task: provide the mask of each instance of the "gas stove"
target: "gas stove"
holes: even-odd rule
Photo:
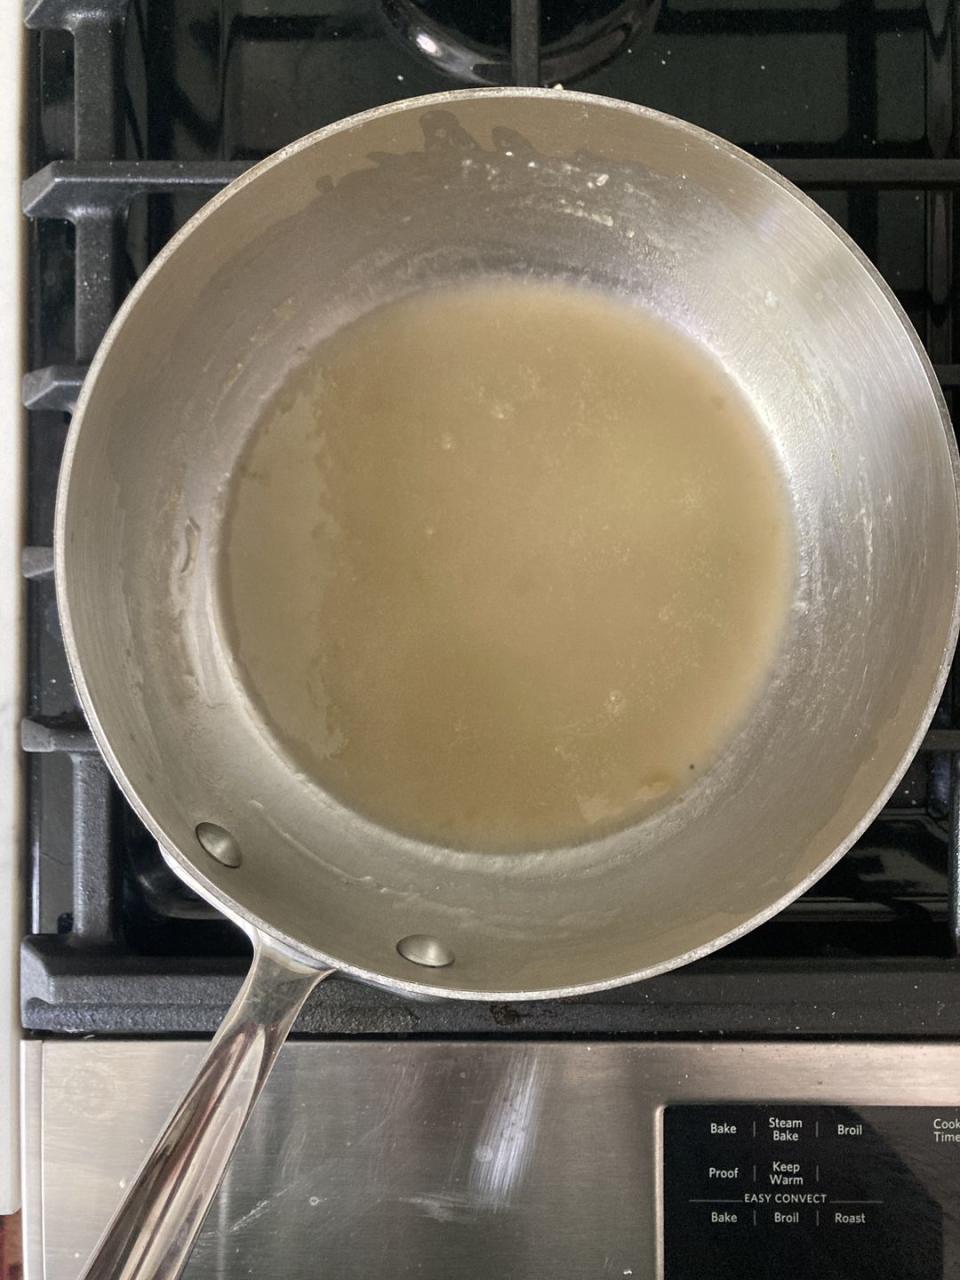
[[[84,370],[122,297],[160,247],[208,197],[252,163],[300,135],[378,103],[470,84],[560,84],[649,105],[699,123],[759,155],[816,198],[879,266],[923,338],[950,402],[960,384],[954,259],[960,106],[958,9],[948,3],[712,0],[469,4],[440,0],[27,0],[25,212],[28,216],[25,535],[26,765],[27,869],[20,974],[27,1280],[72,1278],[203,1046],[233,998],[248,961],[246,939],[176,880],[112,783],[80,714],[62,650],[52,575],[52,514],[60,454]],[[318,1255],[336,1277],[374,1274],[543,1276],[761,1274],[759,1257],[795,1263],[793,1274],[939,1277],[960,1268],[960,1243],[949,1220],[960,1200],[950,1126],[960,1115],[960,696],[954,672],[922,749],[882,814],[835,869],[781,915],[715,956],[636,986],[557,1003],[418,1003],[335,977],[307,1004],[209,1222],[188,1274],[238,1276],[279,1266],[281,1241],[304,1274]],[[903,1231],[905,1214],[934,1242],[895,1269],[885,1230]],[[757,1194],[825,1196],[825,1200],[746,1201]],[[694,1243],[712,1240],[714,1272]],[[783,1238],[804,1242],[784,1258]]]

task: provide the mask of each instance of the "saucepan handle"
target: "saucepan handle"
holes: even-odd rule
[[[280,953],[262,934],[254,937],[254,959],[245,981],[209,1049],[198,1074],[140,1170],[82,1273],[82,1280],[175,1280],[180,1276],[247,1119],[303,1003],[316,984],[332,972],[309,967]]]

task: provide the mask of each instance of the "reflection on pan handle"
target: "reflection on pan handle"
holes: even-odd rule
[[[280,953],[263,934],[255,934],[253,963],[242,987],[214,1039],[197,1076],[131,1186],[83,1272],[80,1280],[175,1280],[181,1274],[243,1128],[302,1005],[314,987],[332,972],[309,967]]]

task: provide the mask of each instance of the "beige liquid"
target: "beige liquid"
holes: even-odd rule
[[[715,361],[689,339],[637,309],[573,287],[492,283],[421,294],[370,313],[323,344],[263,417],[242,457],[228,510],[224,560],[225,612],[247,685],[276,737],[333,796],[392,829],[438,843],[493,850],[542,846],[591,838],[660,806],[714,759],[760,690],[785,617],[790,589],[790,516],[784,485],[752,409]]]

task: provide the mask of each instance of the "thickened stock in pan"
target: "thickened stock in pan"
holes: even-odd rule
[[[637,307],[568,286],[501,282],[420,293],[373,311],[322,344],[270,403],[237,466],[222,543],[227,645],[268,726],[303,770],[338,799],[388,827],[440,845],[496,851],[567,845],[633,822],[666,802],[708,768],[770,676],[793,588],[789,496],[761,423],[735,382],[687,337]]]

